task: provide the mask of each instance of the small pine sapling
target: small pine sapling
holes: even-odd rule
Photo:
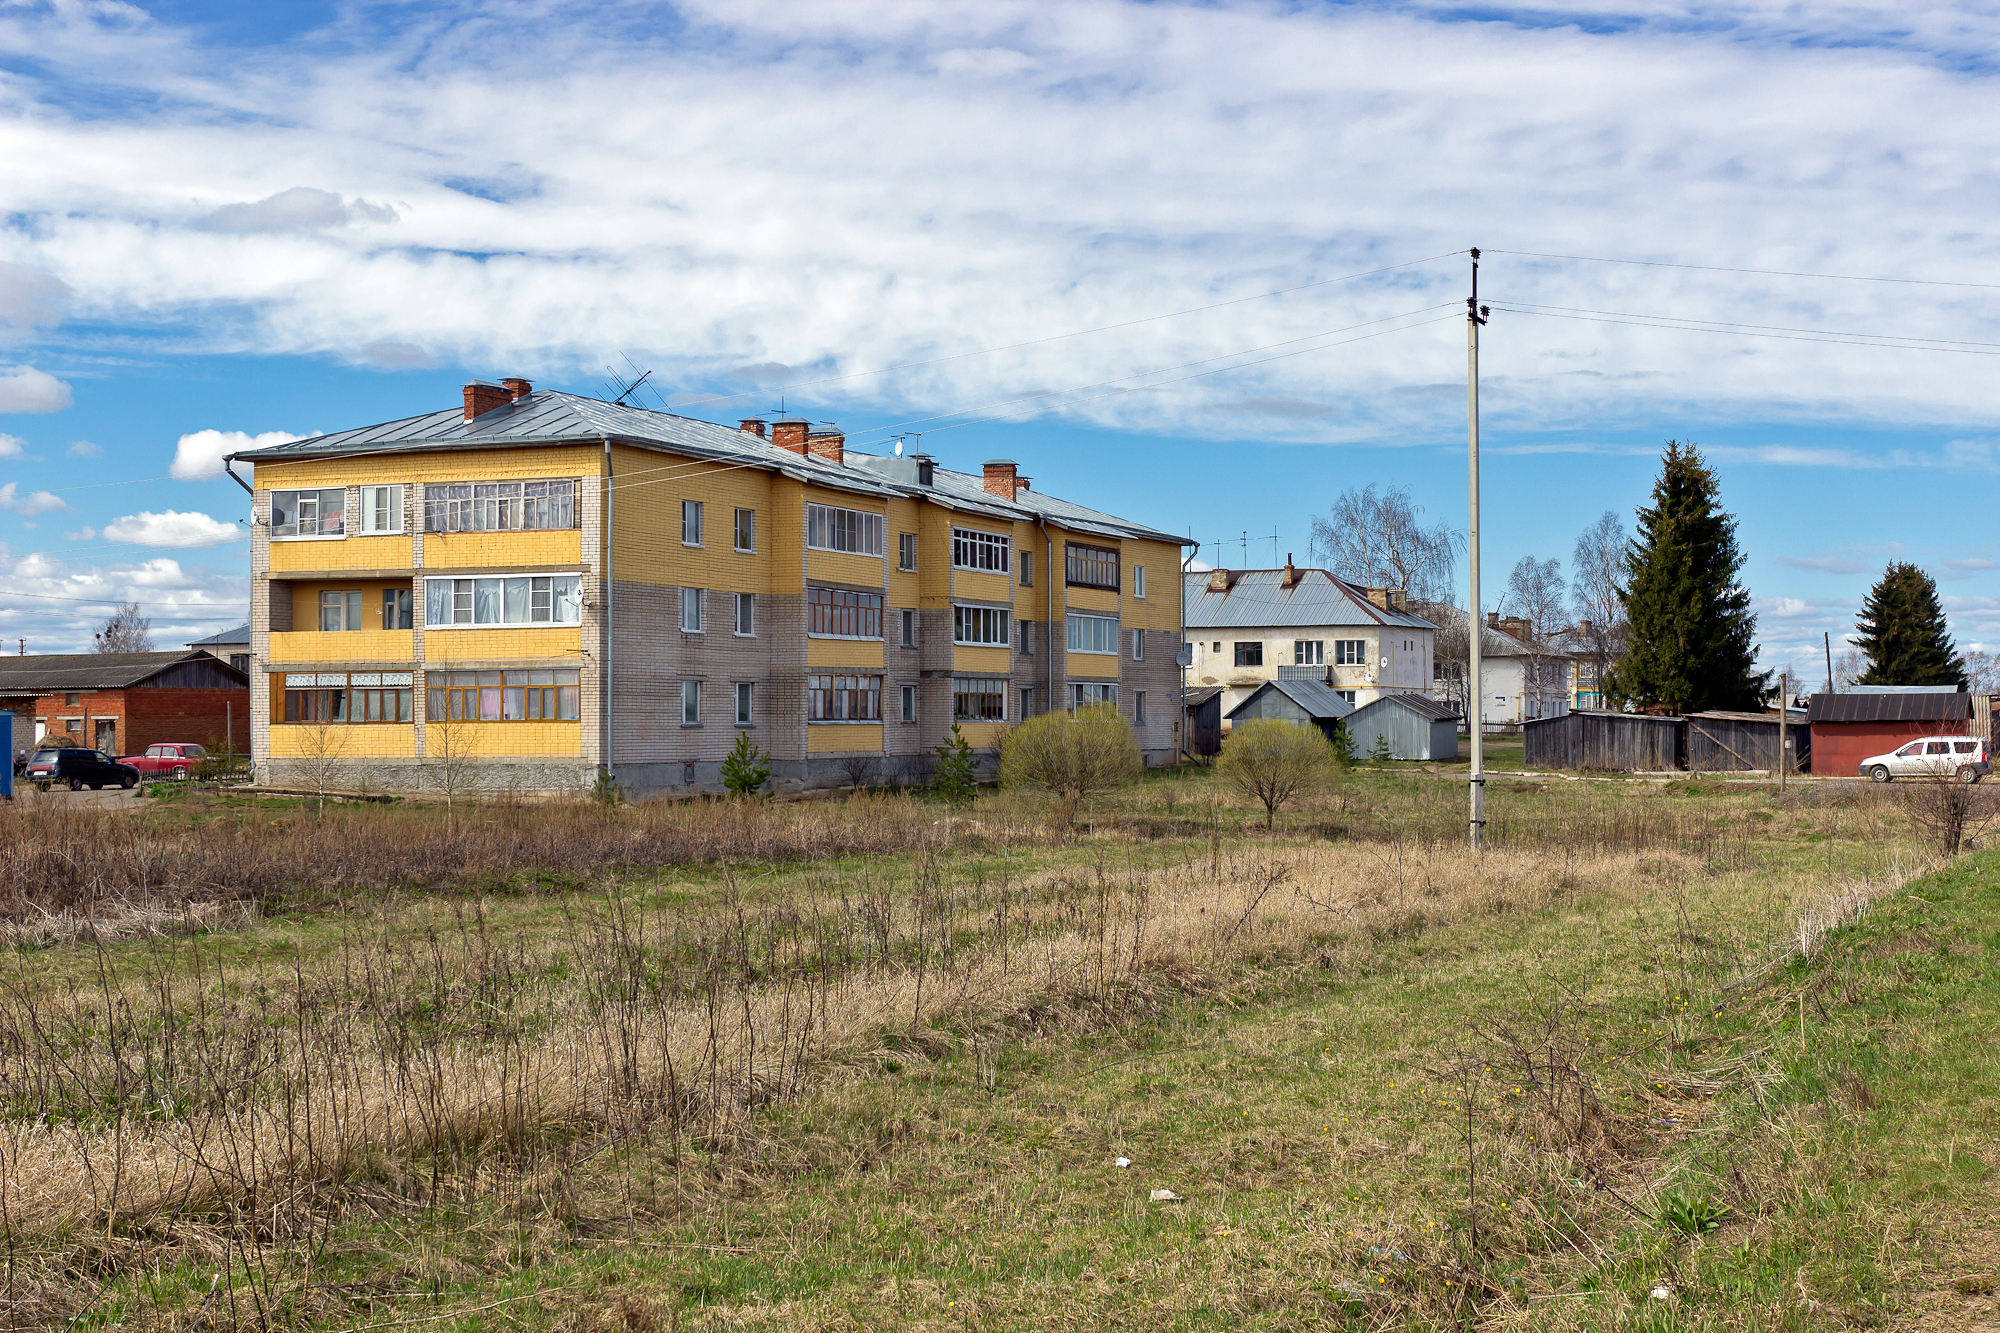
[[[1358,752],[1353,738],[1344,726],[1336,723],[1333,730],[1332,741],[1337,764],[1343,767],[1350,767],[1358,761]]]
[[[747,796],[757,793],[770,777],[770,756],[753,745],[747,732],[739,732],[735,746],[723,761],[722,774],[725,787],[733,796]]]
[[[934,793],[949,804],[960,805],[970,804],[976,790],[976,758],[958,723],[954,722],[951,735],[934,748],[935,762],[931,785]]]
[[[1378,735],[1369,753],[1370,762],[1385,762],[1393,760],[1394,756],[1390,745],[1385,734]]]

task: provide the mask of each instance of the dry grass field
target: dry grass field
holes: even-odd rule
[[[1687,782],[1496,783],[1487,853],[1462,850],[1463,785],[1406,773],[1356,772],[1282,817],[1276,831],[1200,773],[1152,776],[1060,836],[1033,802],[992,792],[963,812],[901,794],[796,804],[390,806],[329,807],[186,791],[119,815],[47,802],[0,812],[0,1325],[18,1328],[1647,1328],[1967,1327],[1993,1318],[1995,1113],[1986,1028],[2000,990],[1987,973],[2000,871],[1991,852],[1937,866],[1891,790]]]

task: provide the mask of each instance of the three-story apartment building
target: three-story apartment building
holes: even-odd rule
[[[858,765],[881,780],[914,778],[955,722],[989,756],[1009,725],[1044,711],[1110,701],[1133,722],[1148,763],[1169,760],[1177,747],[1181,539],[1034,491],[1009,460],[990,461],[976,477],[926,459],[850,453],[841,434],[797,420],[744,422],[738,428],[546,390],[515,380],[466,385],[463,407],[237,454],[254,466],[253,747],[262,780],[286,783],[337,760],[349,781],[402,790],[450,780],[527,791],[580,791],[608,772],[628,794],[719,789],[721,762],[743,732],[771,756],[774,783],[792,787],[843,782]]]

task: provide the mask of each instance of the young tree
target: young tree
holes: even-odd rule
[[[1578,537],[1572,557],[1571,608],[1579,644],[1593,668],[1591,674],[1600,686],[1625,651],[1627,628],[1619,587],[1628,542],[1626,530],[1615,511],[1607,510]]]
[[[316,816],[323,817],[327,790],[340,778],[350,732],[345,721],[322,718],[290,729],[296,737],[295,762],[301,765],[316,795]]]
[[[93,651],[97,653],[143,653],[155,651],[150,636],[150,620],[140,614],[140,607],[136,602],[121,605],[93,635]]]
[[[933,792],[950,805],[967,805],[974,799],[977,786],[977,760],[958,723],[954,721],[950,736],[933,748],[934,761],[931,783]]]
[[[768,779],[770,771],[770,756],[752,744],[748,732],[739,732],[735,746],[725,758],[722,765],[722,775],[725,787],[732,795],[746,796],[758,792]]]
[[[1522,556],[1511,573],[1501,601],[1501,614],[1525,617],[1530,623],[1530,635],[1538,641],[1545,639],[1559,628],[1564,618],[1566,583],[1558,560],[1537,561],[1533,556]]]
[[[1268,829],[1274,826],[1275,812],[1302,793],[1329,782],[1337,766],[1334,747],[1317,727],[1304,726],[1276,718],[1261,718],[1238,723],[1224,742],[1216,769],[1223,779],[1266,808]]]
[[[1981,650],[1969,650],[1961,656],[1970,692],[1989,696],[2000,692],[2000,654]]]
[[[1018,725],[1002,740],[1000,774],[1003,786],[1020,786],[1042,791],[1055,798],[1064,827],[1073,826],[1079,806],[1092,796],[1116,788],[1136,778],[1144,765],[1131,725],[1109,704],[1078,710],[1073,716],[1063,712],[1047,712]]]
[[[1736,581],[1745,560],[1736,543],[1736,518],[1718,508],[1719,482],[1694,444],[1669,440],[1650,507],[1639,510],[1639,534],[1626,553],[1620,596],[1630,628],[1629,652],[1610,674],[1608,693],[1616,700],[1683,713],[1714,709],[1760,709],[1770,689],[1770,674],[1755,671],[1755,616],[1749,611],[1750,593]]]
[[[424,731],[425,755],[423,766],[426,781],[445,798],[448,818],[454,816],[457,802],[470,795],[476,784],[475,741],[473,731],[453,719],[427,720]]]
[[[1393,487],[1379,494],[1372,483],[1360,490],[1348,489],[1337,498],[1327,516],[1313,519],[1310,551],[1325,559],[1329,571],[1350,583],[1404,589],[1412,602],[1447,602],[1452,595],[1456,554],[1466,545],[1464,535],[1444,521],[1426,528],[1407,488]]]
[[[1953,643],[1933,578],[1912,563],[1892,562],[1868,594],[1856,624],[1859,647],[1868,660],[1868,668],[1856,683],[1867,685],[1951,685],[1963,688],[1968,684],[1963,662]]]

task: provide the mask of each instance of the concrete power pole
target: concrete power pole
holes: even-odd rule
[[[1479,332],[1488,312],[1477,303],[1478,248],[1471,249],[1471,293],[1467,302],[1468,317],[1469,527],[1469,677],[1467,690],[1471,752],[1469,787],[1469,844],[1475,852],[1483,848],[1484,817],[1482,635],[1480,574],[1481,566],[1479,442]]]

